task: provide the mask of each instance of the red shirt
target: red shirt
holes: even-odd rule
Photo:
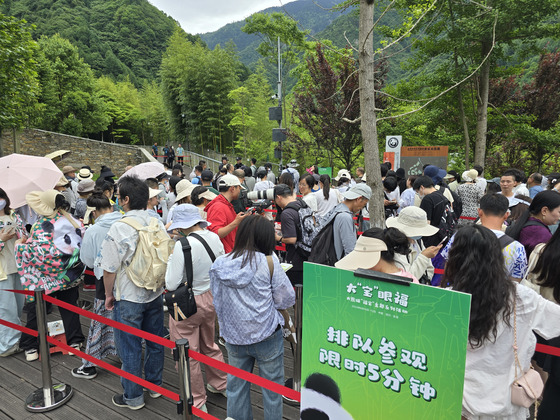
[[[207,220],[210,224],[207,229],[217,234],[218,234],[218,230],[228,225],[234,221],[236,216],[233,206],[221,193],[204,208],[207,213]],[[233,251],[237,227],[227,235],[221,239],[226,253]]]

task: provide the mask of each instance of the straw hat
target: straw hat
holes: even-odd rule
[[[86,179],[92,179],[93,177],[93,176],[92,172],[88,169],[87,168],[83,168],[78,172],[77,177],[80,181],[82,181]]]
[[[474,169],[469,169],[471,170],[465,171],[462,174],[462,179],[467,182],[471,182],[476,180],[478,176],[478,172]]]
[[[59,191],[52,189],[53,190],[41,191],[33,191],[25,195],[27,203],[37,214],[50,218],[54,217],[57,213],[56,204],[56,195],[62,195]]]
[[[354,250],[337,262],[335,263],[335,267],[353,271],[359,268],[368,269],[373,267],[380,261],[381,251],[387,251],[387,245],[382,240],[374,238],[366,237],[362,235],[357,240]]]
[[[62,176],[55,186],[56,187],[65,187],[69,185],[70,181],[64,176]]]
[[[397,217],[387,218],[386,223],[387,227],[393,227],[398,229],[408,237],[431,236],[438,233],[439,229],[436,227],[429,224],[427,218],[426,212],[421,208],[414,206],[410,206],[403,209]]]
[[[64,166],[62,169],[62,173],[65,175],[72,172],[74,172],[77,170],[73,167],[71,166]]]

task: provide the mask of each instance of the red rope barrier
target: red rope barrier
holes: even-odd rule
[[[8,327],[14,329],[18,330],[26,334],[36,337],[38,336],[38,331],[30,329],[26,327],[4,320],[0,317],[0,325],[3,325]]]
[[[478,219],[479,218],[474,217],[460,216],[459,219],[468,220],[474,221]]]
[[[542,344],[536,344],[536,348],[535,351],[541,353],[549,354],[551,355],[560,357],[560,348],[554,347],[548,345]]]
[[[294,390],[278,384],[255,374],[246,371],[209,357],[189,349],[189,356],[194,359],[205,364],[233,375],[279,394],[283,395],[291,399],[299,402],[301,399],[301,394]]]

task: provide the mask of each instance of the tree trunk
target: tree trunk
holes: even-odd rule
[[[359,29],[359,75],[360,97],[361,129],[364,146],[364,157],[367,176],[367,183],[373,193],[369,203],[370,227],[385,227],[383,192],[380,167],[376,112],[375,107],[375,100],[374,79],[373,33],[371,29],[373,24],[374,4],[373,0],[360,0]]]
[[[487,123],[488,105],[489,87],[490,61],[488,60],[482,65],[478,79],[477,106],[476,144],[475,149],[474,163],[484,167],[486,151],[487,133]],[[491,46],[489,42],[484,42],[482,46],[481,57],[486,57],[490,50]]]
[[[465,113],[462,95],[461,86],[458,86],[457,89],[458,102],[459,106],[460,117],[462,122],[463,130],[463,135],[465,143],[465,168],[467,171],[470,167],[470,138],[469,134],[467,121]]]

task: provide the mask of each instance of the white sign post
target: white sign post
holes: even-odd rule
[[[394,152],[395,154],[394,166],[393,171],[400,167],[401,150],[402,144],[402,136],[398,135],[392,136],[386,136],[386,152]]]

